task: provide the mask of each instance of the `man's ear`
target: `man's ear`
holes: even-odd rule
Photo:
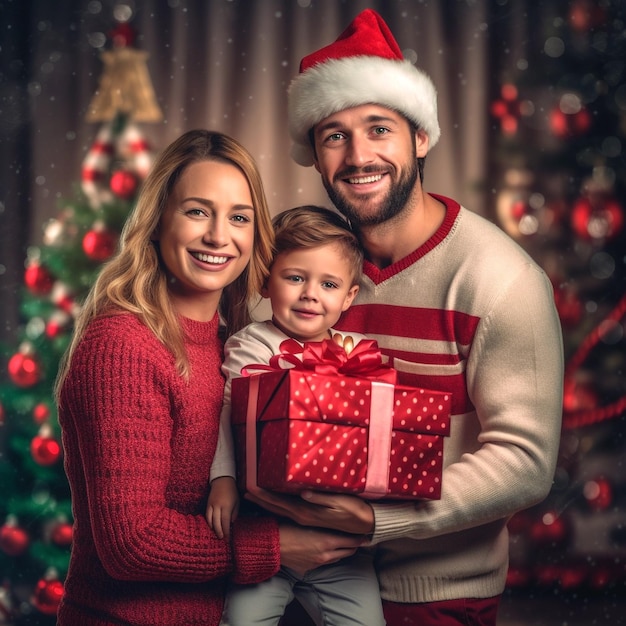
[[[351,305],[359,291],[359,285],[353,285],[350,289],[346,295],[342,308],[342,312],[347,310]]]
[[[429,146],[429,138],[425,131],[421,129],[415,130],[416,148],[416,157],[419,158],[425,157],[427,155]]]

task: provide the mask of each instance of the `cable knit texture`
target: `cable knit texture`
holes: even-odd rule
[[[235,524],[231,541],[219,540],[210,530],[203,514],[209,489],[208,475],[216,445],[224,382],[220,372],[223,350],[217,335],[218,317],[205,324],[182,318],[191,368],[189,383],[177,376],[172,355],[136,317],[126,314],[95,319],[73,357],[71,369],[63,388],[59,418],[62,428],[66,472],[71,486],[75,525],[73,549],[58,625],[150,624],[155,625],[194,624],[219,625],[227,577],[245,583],[262,581],[278,571],[280,558],[277,522],[269,518],[241,519]]]

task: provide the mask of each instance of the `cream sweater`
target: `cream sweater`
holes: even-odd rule
[[[466,597],[489,597],[503,592],[508,564],[507,519],[515,512],[544,499],[552,484],[560,437],[563,367],[562,336],[549,279],[527,254],[497,227],[446,198],[436,197],[447,206],[444,223],[427,243],[402,260],[382,270],[367,262],[357,301],[347,312],[336,327],[361,332],[377,342],[399,373],[399,383],[453,392],[451,436],[444,442],[444,468],[440,501],[375,504],[375,531],[373,540],[377,547],[377,566],[383,598],[399,602],[423,602]]]

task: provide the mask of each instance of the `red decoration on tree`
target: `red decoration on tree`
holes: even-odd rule
[[[42,373],[41,368],[35,356],[31,353],[32,349],[30,346],[22,346],[20,351],[11,357],[8,364],[8,369],[9,377],[16,386],[25,388],[33,386],[39,382]]]
[[[536,234],[539,229],[539,221],[537,212],[524,200],[520,199],[511,204],[511,214],[514,220],[517,222],[519,231],[522,235],[530,236]]]
[[[51,536],[52,541],[59,546],[66,547],[71,545],[73,538],[73,525],[65,521],[61,521],[52,529]]]
[[[45,332],[47,337],[53,339],[59,336],[69,327],[71,320],[69,314],[62,310],[54,312],[46,324]]]
[[[594,480],[587,481],[583,488],[583,494],[589,506],[596,511],[600,511],[608,509],[613,504],[613,490],[611,484],[607,479],[601,477]]]
[[[24,278],[25,284],[32,293],[36,295],[45,295],[51,292],[54,281],[53,277],[45,266],[43,266],[37,262],[34,262],[29,264],[25,272]]]
[[[33,412],[33,417],[35,422],[39,424],[43,424],[50,416],[50,409],[48,405],[44,403],[39,403],[34,407]]]
[[[491,113],[500,120],[501,129],[504,134],[511,135],[516,134],[518,127],[518,121],[522,112],[522,106],[518,98],[518,91],[514,84],[504,84],[501,89],[501,98],[493,102],[491,106]]]
[[[626,295],[624,295],[616,306],[599,326],[587,335],[566,365],[565,371],[564,394],[563,409],[564,407],[563,424],[564,428],[575,428],[600,422],[620,414],[626,410],[626,395],[608,405],[599,408],[597,396],[589,386],[579,382],[575,379],[575,374],[593,349],[600,341],[602,334],[602,329],[607,322],[618,322],[626,313]]]
[[[533,524],[530,530],[530,538],[537,543],[542,544],[552,543],[553,544],[561,544],[567,539],[569,532],[566,522],[563,517],[554,512],[547,512],[542,517]]]
[[[131,200],[136,194],[139,183],[137,176],[131,172],[126,170],[118,170],[112,174],[110,181],[110,187],[112,192],[117,196],[125,200]]]
[[[4,524],[0,529],[0,549],[8,555],[13,557],[23,554],[29,546],[30,540],[28,535],[25,530],[19,527],[17,520],[14,516],[9,516]]]
[[[66,284],[60,281],[56,281],[55,283],[50,297],[52,302],[61,310],[71,315],[73,312],[76,305],[74,297]]]
[[[624,211],[622,206],[615,198],[599,195],[592,198],[581,198],[573,206],[571,217],[572,228],[578,236],[586,240],[603,239],[610,240],[620,233],[624,224]]]
[[[577,111],[571,113],[565,112],[558,106],[550,112],[550,127],[554,135],[561,139],[573,136],[580,136],[587,132],[591,126],[592,119],[588,110],[582,107]]]
[[[62,582],[57,579],[55,575],[49,575],[39,580],[34,591],[32,602],[39,611],[47,615],[56,615],[59,605],[63,595],[64,589]]]
[[[90,258],[96,261],[101,262],[105,261],[113,255],[117,242],[117,234],[107,230],[104,225],[97,223],[92,230],[87,232],[84,237],[82,243],[85,254]]]
[[[596,393],[592,387],[587,383],[580,381],[570,380],[566,380],[564,387],[563,405],[564,411],[568,413],[590,410],[598,406],[598,398]]]
[[[53,438],[51,428],[47,425],[43,425],[40,430],[38,435],[35,436],[31,442],[30,449],[32,457],[39,465],[46,466],[50,466],[57,462],[61,455],[61,445]]]

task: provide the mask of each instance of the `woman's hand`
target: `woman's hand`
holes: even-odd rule
[[[355,496],[315,492],[306,490],[299,496],[287,496],[257,488],[252,492],[248,492],[245,498],[282,517],[287,517],[303,526],[309,526],[327,528],[358,535],[371,535],[374,530],[374,515],[373,510],[367,502]]]
[[[337,562],[342,559],[354,554],[359,547],[365,544],[365,538],[361,536],[341,534],[323,530],[299,527],[289,523],[284,523],[279,526],[280,541],[281,564],[295,570],[298,574],[303,575],[307,572],[320,566]]]

